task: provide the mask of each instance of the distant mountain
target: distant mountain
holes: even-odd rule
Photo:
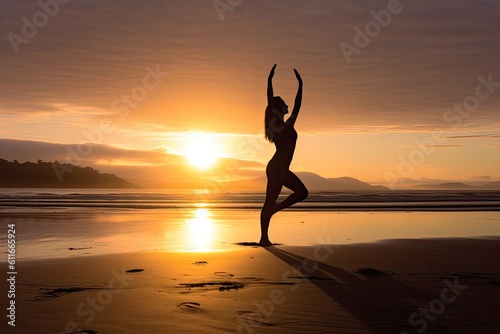
[[[44,162],[40,160],[36,163],[29,162],[21,163],[16,161],[10,162],[0,158],[0,188],[137,188],[137,186],[120,178],[113,174],[103,174],[96,170],[90,167],[83,167],[70,164],[61,164],[57,162]]]
[[[479,188],[483,189],[496,190],[500,190],[500,181],[498,181],[494,182],[488,183],[479,187]]]
[[[462,183],[452,182],[448,182],[450,183],[432,184],[423,184],[415,186],[418,188],[425,189],[436,189],[449,190],[453,190],[472,189],[476,187]]]
[[[351,177],[325,178],[316,174],[308,172],[297,172],[296,174],[310,191],[386,191],[390,188],[378,185],[371,185]],[[253,180],[235,181],[229,183],[227,188],[232,189],[257,189],[264,190],[267,182],[267,177],[261,177]]]
[[[320,176],[316,174],[307,172],[299,172],[298,175],[309,189],[315,191],[350,191],[385,190],[389,190],[389,188],[379,185],[371,185],[354,178],[350,177],[326,178]]]
[[[453,182],[437,184],[424,184],[416,185],[415,188],[424,189],[428,189],[451,190],[500,190],[500,181],[496,181],[498,182],[493,182],[486,184],[478,186],[474,186],[463,183]]]

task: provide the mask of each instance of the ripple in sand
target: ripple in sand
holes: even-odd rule
[[[437,280],[442,280],[447,279],[452,280],[456,278],[462,280],[469,280],[485,282],[494,285],[498,285],[498,280],[500,277],[500,275],[495,273],[488,273],[466,272],[447,272],[433,278]]]
[[[257,326],[275,326],[275,324],[270,323],[266,322],[262,314],[251,311],[237,311],[237,314],[242,318],[249,322],[254,324]]]
[[[391,271],[384,271],[373,268],[361,268],[353,272],[367,276],[384,276],[397,275],[397,274]]]

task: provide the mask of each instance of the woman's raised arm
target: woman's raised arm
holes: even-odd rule
[[[294,123],[299,113],[301,105],[302,99],[302,91],[303,83],[301,78],[297,70],[295,69],[294,68],[294,72],[298,81],[299,85],[294,104],[294,109],[293,107],[292,113],[289,118],[290,122]]]
[[[269,75],[268,79],[267,94],[268,105],[272,111],[273,107],[274,109],[274,96],[272,83],[272,79],[274,75],[275,67],[276,69],[276,63],[272,68]]]

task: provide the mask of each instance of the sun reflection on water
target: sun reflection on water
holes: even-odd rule
[[[211,218],[211,213],[208,209],[204,208],[198,208],[193,211],[193,218],[187,219],[186,230],[186,237],[187,249],[190,251],[213,251],[215,225]]]

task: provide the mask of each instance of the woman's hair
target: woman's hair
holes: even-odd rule
[[[265,113],[265,138],[270,142],[274,142],[275,133],[281,129],[276,128],[275,121],[281,119],[279,114],[280,107],[286,104],[283,99],[279,96],[274,96],[274,108],[267,106]]]

